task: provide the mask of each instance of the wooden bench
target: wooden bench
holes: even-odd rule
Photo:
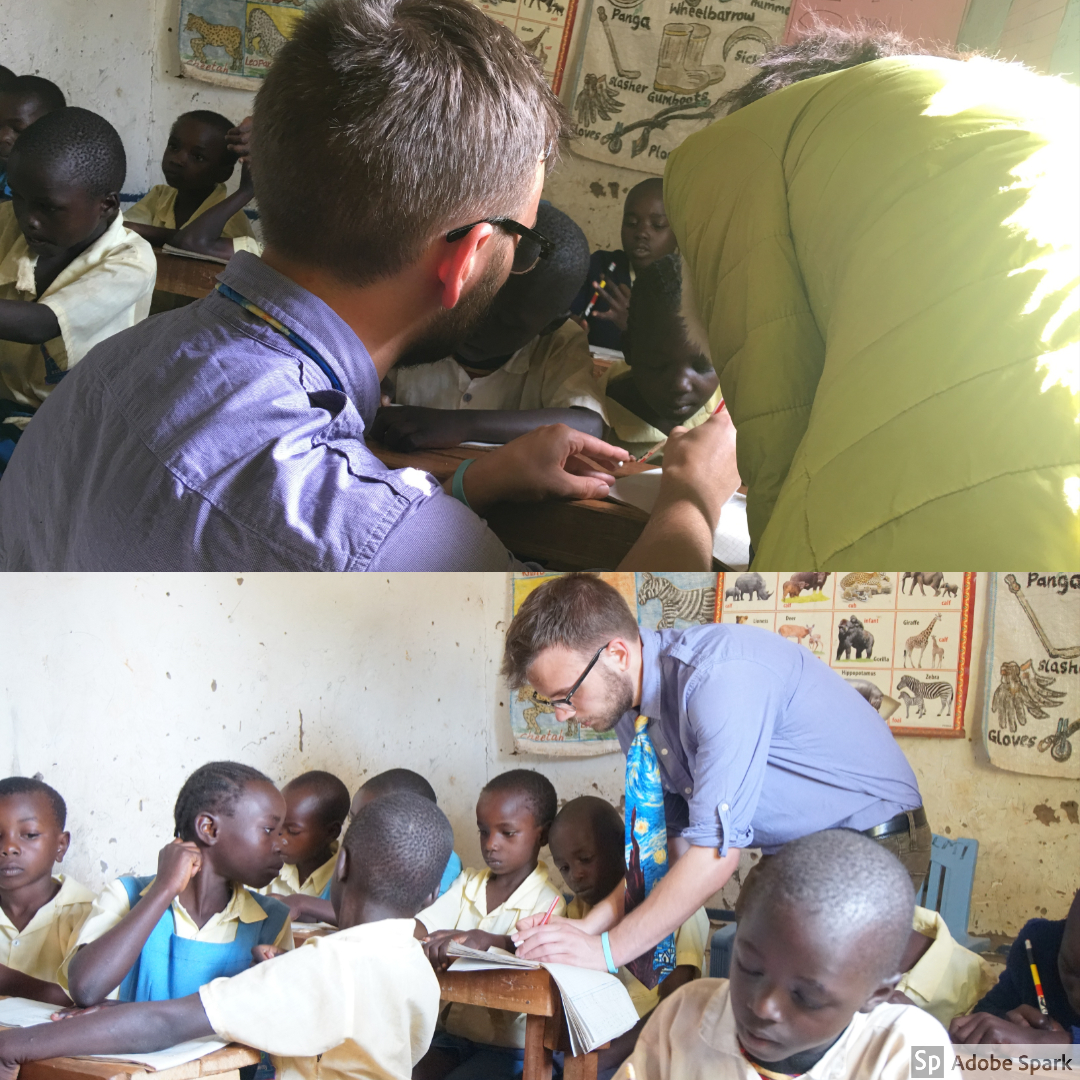
[[[522,1080],[552,1080],[552,1051],[564,1051],[564,1080],[597,1080],[598,1055],[595,1051],[581,1056],[572,1056],[567,1025],[558,988],[547,970],[503,970],[460,972],[446,971],[438,974],[442,1000],[526,1014],[526,1035],[524,1064]]]
[[[205,1077],[216,1077],[220,1080],[237,1080],[239,1068],[257,1064],[260,1059],[259,1051],[237,1044],[232,1044],[201,1058],[169,1069],[154,1072],[134,1063],[113,1062],[86,1058],[54,1058],[24,1063],[20,1069],[20,1080],[151,1080],[194,1080]]]

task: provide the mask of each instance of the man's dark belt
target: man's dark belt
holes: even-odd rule
[[[877,839],[908,832],[910,827],[909,820],[909,813],[914,827],[920,827],[927,824],[927,819],[924,808],[920,806],[914,810],[901,812],[883,823],[869,829],[863,830],[864,834],[872,838]]]

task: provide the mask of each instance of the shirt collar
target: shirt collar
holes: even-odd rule
[[[68,878],[61,874],[56,878],[61,884],[61,888],[53,898],[41,906],[35,913],[28,924],[18,933],[25,934],[41,929],[55,919],[58,909],[77,904],[90,904],[96,899],[92,892],[76,880]],[[14,925],[5,911],[0,906],[0,927],[9,928],[14,932]]]
[[[267,918],[266,912],[248,889],[236,882],[232,882],[232,896],[224,909],[209,918],[203,928],[213,923],[219,924],[234,920],[246,923],[258,922]],[[175,897],[171,905],[175,914],[198,929],[197,925],[183,906],[178,897]],[[141,891],[140,896],[145,896],[153,884],[153,880]]]
[[[501,906],[504,908],[522,910],[534,906],[537,897],[542,890],[549,885],[549,873],[546,864],[541,860],[530,874]],[[487,913],[485,892],[483,897],[484,901],[482,905],[478,902],[491,874],[490,870],[486,870],[466,881],[463,892],[465,897],[475,906],[482,909]]]
[[[235,254],[219,277],[226,284],[253,304],[267,312],[309,343],[336,372],[348,396],[352,400],[366,427],[370,427],[380,402],[379,382],[374,365],[364,345],[354,332],[324,301],[269,266],[255,255],[242,251]]]
[[[658,720],[661,716],[661,675],[659,651],[660,647],[659,633],[642,627],[639,631],[642,649],[642,692],[638,714]]]
[[[335,840],[331,846],[332,855],[329,860],[314,870],[305,882],[300,882],[297,864],[284,864],[280,875],[298,894],[305,885],[310,883],[315,895],[320,895],[330,879],[336,865],[339,843]]]

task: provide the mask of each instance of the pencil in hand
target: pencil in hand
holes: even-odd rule
[[[1024,943],[1037,997],[1038,1006],[1042,1015],[1049,1016],[1048,1010],[1046,1004],[1040,976],[1035,962],[1032,945],[1029,939],[1025,939]]]

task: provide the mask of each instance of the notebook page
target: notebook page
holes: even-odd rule
[[[575,1050],[579,1053],[590,1051],[627,1031],[637,1023],[639,1017],[627,991],[617,978],[607,973],[558,963],[544,963],[544,967],[552,976],[559,987],[572,1036],[578,1034],[580,1041]]]

